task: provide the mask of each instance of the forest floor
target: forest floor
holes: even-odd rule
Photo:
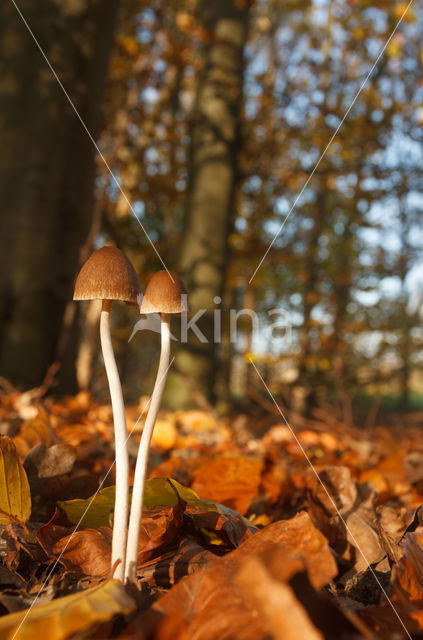
[[[166,640],[277,639],[292,640],[380,638],[391,640],[423,637],[423,475],[422,415],[415,414],[393,426],[374,426],[371,431],[345,425],[327,412],[318,409],[311,421],[288,415],[289,425],[271,414],[238,415],[222,420],[209,411],[162,412],[153,436],[138,559],[139,587],[125,587],[110,577],[111,515],[114,501],[113,470],[106,476],[114,457],[111,407],[94,403],[85,391],[72,398],[38,400],[34,394],[11,391],[0,397],[0,639],[130,638]],[[143,421],[136,423],[143,406],[127,408],[128,430],[136,425],[128,445],[133,470]],[[100,492],[89,502],[106,475]]]

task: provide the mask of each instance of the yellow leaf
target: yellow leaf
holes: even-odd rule
[[[412,8],[407,5],[409,4],[405,2],[401,2],[396,4],[394,10],[394,14],[396,19],[402,19],[406,22],[411,23],[415,22],[415,16],[414,12]]]
[[[255,525],[264,527],[271,523],[272,521],[271,517],[266,514],[262,514],[258,515],[254,514],[250,514],[252,515],[247,519]]]
[[[166,450],[172,449],[175,444],[177,436],[177,431],[174,423],[170,420],[160,420],[160,419],[156,421],[152,437],[152,444]]]
[[[318,366],[320,370],[325,371],[329,370],[331,366],[331,365],[330,361],[326,358],[320,358],[318,362]]]
[[[186,30],[193,26],[194,21],[193,17],[188,13],[184,11],[180,11],[176,16],[176,23],[179,29],[182,30]]]
[[[128,614],[135,609],[135,604],[126,592],[124,586],[118,580],[110,580],[102,584],[77,593],[54,600],[44,605],[36,606],[30,610],[26,610],[0,617],[0,640],[31,640],[35,638],[42,638],[50,640],[63,640],[92,626],[106,621],[118,614]]]
[[[118,41],[119,44],[129,55],[134,56],[138,53],[139,49],[139,44],[135,38],[130,36],[122,36]]]
[[[8,524],[15,519],[21,522],[25,522],[29,519],[31,512],[31,500],[29,484],[25,471],[18,457],[15,444],[8,436],[0,436],[0,524]]]

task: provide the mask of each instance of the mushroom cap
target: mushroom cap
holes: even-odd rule
[[[147,287],[144,295],[140,309],[141,314],[159,313],[174,314],[182,314],[186,313],[188,309],[186,296],[187,292],[185,285],[179,276],[173,271],[162,270],[154,274]]]
[[[111,300],[119,300],[131,304],[138,305],[137,296],[141,291],[137,275],[130,261],[122,251],[115,247],[105,246],[94,252],[82,267],[76,280],[73,300],[90,300],[94,299]]]

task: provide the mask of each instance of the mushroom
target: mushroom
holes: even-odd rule
[[[129,504],[129,469],[127,445],[127,431],[123,395],[118,371],[114,355],[110,331],[110,310],[113,299],[137,305],[137,297],[141,291],[137,275],[131,263],[122,251],[114,247],[104,246],[93,253],[80,270],[75,285],[73,300],[86,300],[99,299],[103,300],[100,321],[100,335],[103,358],[109,385],[113,414],[115,439],[116,471],[116,486],[112,543],[111,566],[120,561],[115,570],[115,577],[122,582],[124,575]]]
[[[184,284],[176,273],[163,270],[156,273],[149,282],[139,310],[141,314],[160,313],[161,325],[161,351],[158,370],[138,452],[134,478],[128,534],[127,552],[125,572],[125,580],[135,581],[138,552],[139,532],[141,520],[149,447],[166,381],[170,358],[170,343],[171,335],[170,331],[169,314],[183,314],[187,312],[187,292]]]

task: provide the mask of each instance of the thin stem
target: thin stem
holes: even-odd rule
[[[116,579],[123,581],[125,564],[128,515],[129,469],[128,455],[126,442],[127,434],[125,411],[121,385],[113,350],[110,332],[110,314],[111,302],[104,299],[100,319],[100,334],[103,357],[109,385],[114,421],[116,468],[116,484],[111,563],[112,568],[117,559],[121,560],[114,573]]]
[[[142,512],[144,491],[150,443],[165,386],[170,357],[170,335],[169,316],[161,313],[161,353],[157,375],[145,424],[138,452],[134,478],[128,536],[126,565],[125,572],[125,580],[135,581],[138,552],[139,534]]]

